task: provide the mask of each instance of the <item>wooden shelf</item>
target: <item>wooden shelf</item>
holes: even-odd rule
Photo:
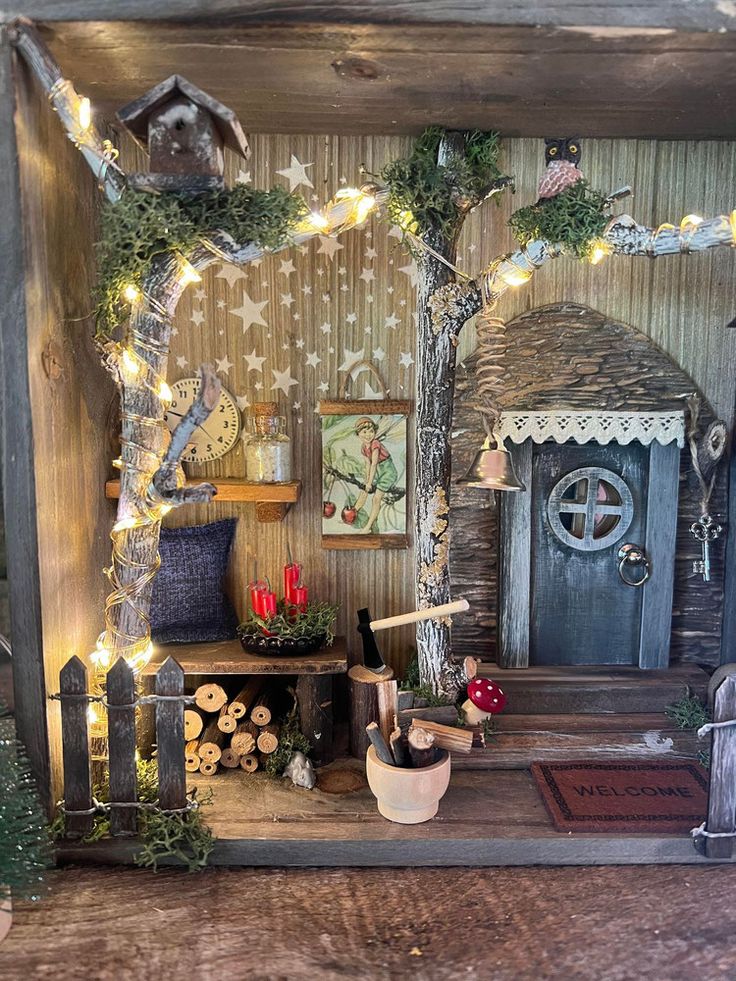
[[[267,484],[252,482],[237,478],[219,478],[208,480],[216,487],[217,495],[212,503],[255,503],[258,521],[271,522],[283,520],[291,504],[296,503],[300,498],[302,485],[300,480],[281,483]],[[105,487],[106,498],[117,499],[120,493],[120,481],[116,479],[107,481]],[[209,479],[204,477],[196,481],[187,482],[193,484]]]
[[[229,675],[264,674],[269,675],[332,674],[345,673],[347,669],[346,639],[338,636],[331,647],[325,648],[310,655],[289,657],[264,657],[245,652],[238,640],[205,643],[157,645],[155,656],[143,670],[142,675],[153,675],[164,660],[170,656],[175,658],[186,674],[207,675]]]

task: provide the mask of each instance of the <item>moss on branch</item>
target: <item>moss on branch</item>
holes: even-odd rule
[[[585,180],[581,179],[570,188],[556,196],[536,204],[519,209],[510,216],[509,224],[516,238],[523,247],[536,238],[564,246],[568,251],[581,258],[587,258],[597,240],[602,236],[609,219],[606,197],[601,193],[592,189]]]

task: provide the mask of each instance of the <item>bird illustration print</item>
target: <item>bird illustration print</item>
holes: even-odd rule
[[[538,204],[557,196],[571,187],[584,177],[578,167],[581,153],[581,146],[579,138],[569,137],[564,139],[545,139],[545,157],[546,167],[540,179],[538,187]]]

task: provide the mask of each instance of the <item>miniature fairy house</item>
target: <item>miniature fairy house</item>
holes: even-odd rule
[[[234,112],[178,74],[174,74],[117,112],[117,118],[148,153],[150,158],[150,173],[134,175],[133,186],[162,191],[200,191],[224,188],[224,146],[246,159],[249,155],[248,143]]]
[[[580,305],[565,303],[530,311],[508,324],[504,376],[510,381],[502,399],[501,432],[525,491],[501,495],[499,515],[492,500],[473,488],[456,487],[452,507],[455,514],[452,568],[454,591],[473,596],[474,624],[454,628],[453,643],[456,651],[495,647],[499,666],[614,664],[654,668],[667,668],[670,658],[718,662],[723,569],[719,540],[711,543],[710,582],[692,567],[701,557],[701,547],[689,528],[701,516],[701,489],[691,461],[687,437],[691,420],[689,400],[698,398],[700,434],[712,420],[711,410],[698,397],[693,380],[641,333]],[[472,355],[460,375],[455,406],[453,462],[456,473],[463,473],[482,435],[472,403],[477,356]],[[717,480],[709,503],[711,513],[722,514],[725,504],[723,482]]]

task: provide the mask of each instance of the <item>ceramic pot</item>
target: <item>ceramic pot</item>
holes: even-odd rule
[[[11,927],[13,918],[12,903],[10,896],[5,901],[0,900],[0,944],[5,939]]]
[[[428,821],[436,815],[440,800],[448,788],[451,769],[449,752],[440,751],[439,761],[430,766],[416,769],[400,768],[383,763],[376,755],[374,748],[369,746],[366,757],[366,775],[370,788],[377,800],[378,809],[382,816],[396,823],[411,824]]]

